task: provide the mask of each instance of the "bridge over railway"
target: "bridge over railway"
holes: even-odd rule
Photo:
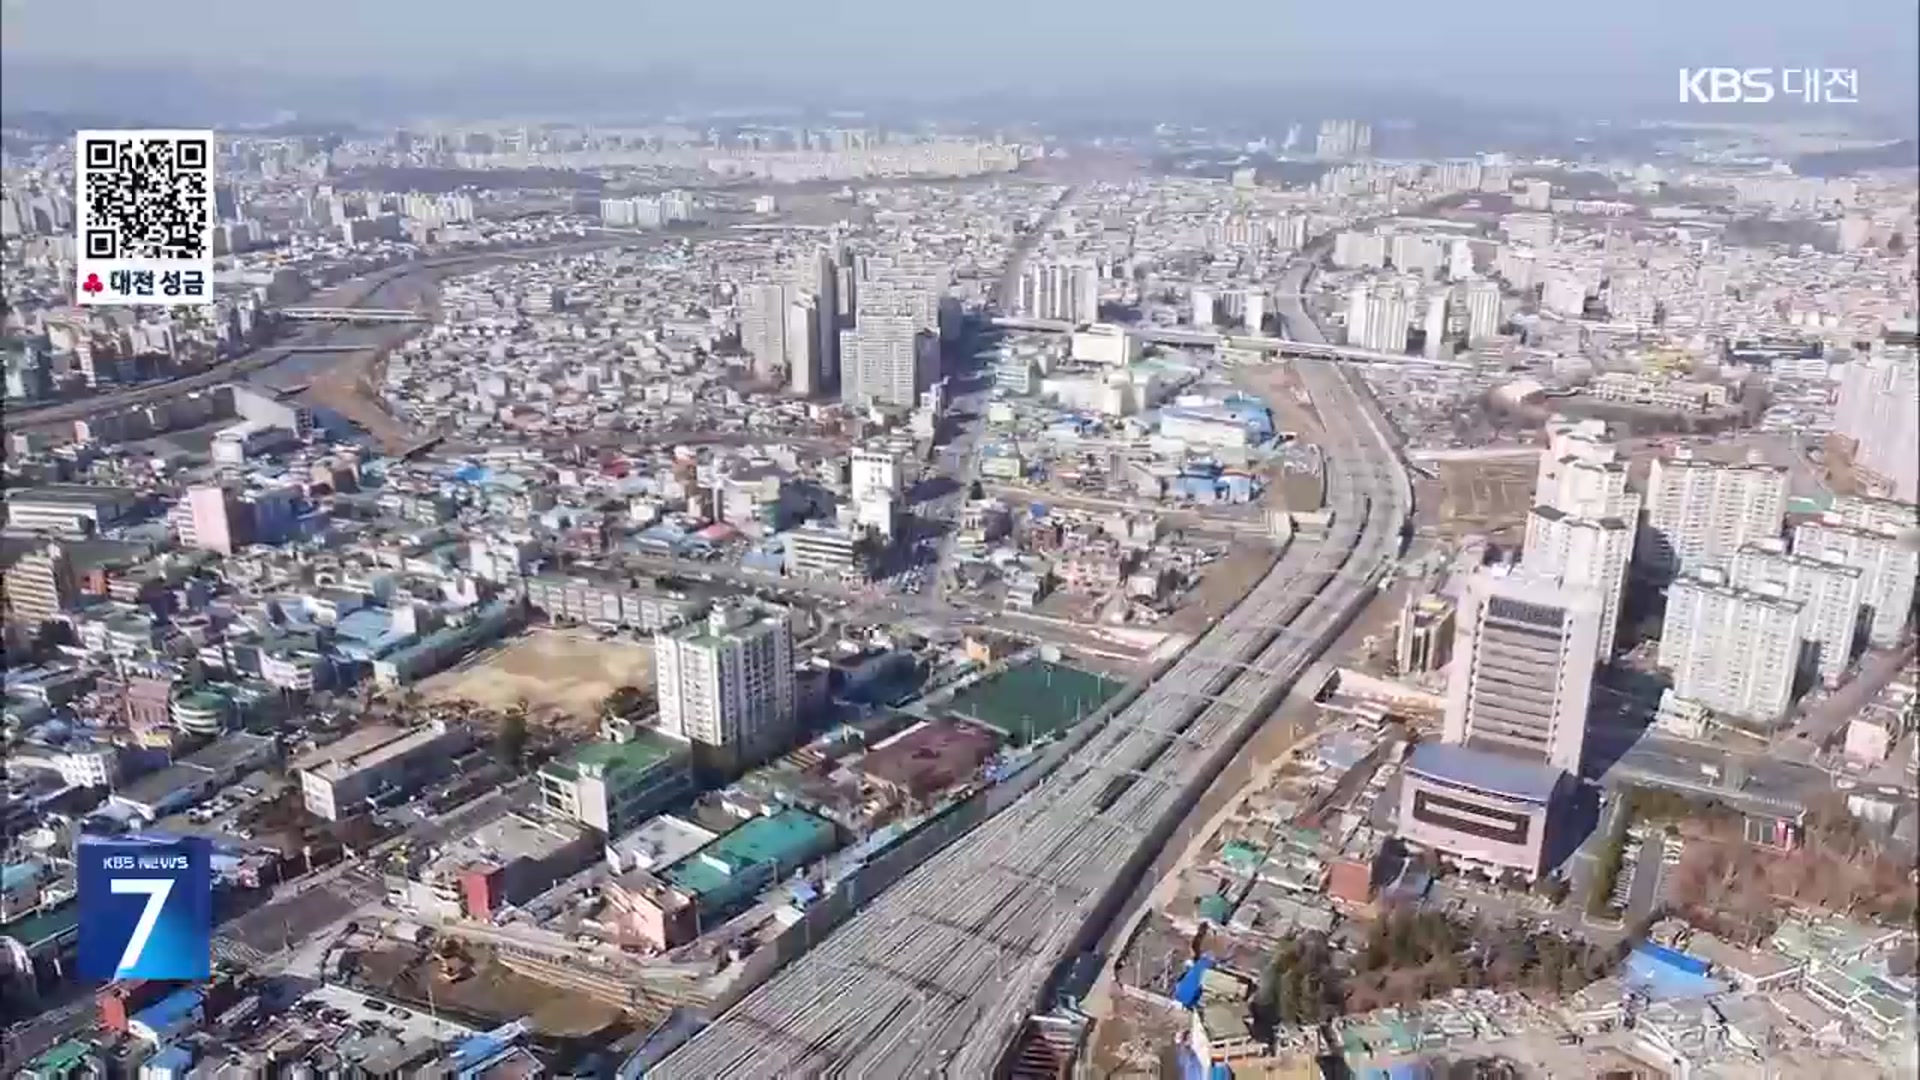
[[[356,323],[424,323],[430,320],[424,313],[410,310],[336,307],[293,307],[280,309],[279,316],[290,321]]]

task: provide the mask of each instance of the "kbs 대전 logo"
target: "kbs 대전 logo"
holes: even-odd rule
[[[127,978],[199,981],[210,976],[212,923],[211,845],[205,839],[191,838],[88,838],[77,844],[79,917],[79,970],[82,978],[106,980]]]
[[[1763,104],[1776,101],[1797,101],[1809,104],[1853,104],[1858,102],[1859,78],[1856,69],[1707,67],[1679,70],[1679,101],[1684,104]]]

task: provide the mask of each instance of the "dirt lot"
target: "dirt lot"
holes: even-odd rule
[[[1277,549],[1264,545],[1236,545],[1231,552],[1202,571],[1200,582],[1183,600],[1178,610],[1153,628],[1169,632],[1192,633],[1202,630],[1213,620],[1244,598],[1273,566]]]
[[[334,411],[365,430],[388,452],[398,452],[418,441],[418,433],[388,412],[376,387],[384,375],[384,355],[371,349],[351,354],[336,365],[313,379],[305,395],[311,403]]]
[[[473,974],[454,983],[437,974],[428,976],[433,967],[415,947],[394,944],[376,951],[359,954],[359,976],[369,984],[416,1004],[427,1000],[426,978],[432,977],[432,1000],[439,1005],[477,1017],[493,1018],[503,1022],[525,1017],[538,1033],[561,1037],[591,1035],[617,1025],[623,1016],[618,1009],[580,994],[532,980],[499,965],[478,948]]]
[[[533,718],[554,720],[595,716],[604,697],[623,684],[650,689],[653,677],[651,646],[624,639],[600,640],[591,632],[550,629],[536,629],[470,658],[454,669],[424,680],[419,690],[428,701],[467,700],[490,709],[505,710],[524,699]]]
[[[1531,462],[1444,462],[1437,464],[1438,484],[1425,484],[1422,491],[1416,493],[1416,504],[1425,508],[1420,523],[1452,535],[1481,533],[1517,542],[1524,534],[1526,513],[1531,507],[1537,467]]]

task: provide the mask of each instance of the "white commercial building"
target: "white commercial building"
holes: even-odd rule
[[[897,497],[904,493],[904,479],[900,453],[881,447],[855,447],[851,453],[850,493],[857,499],[879,494]]]
[[[1545,575],[1487,570],[1469,577],[1458,610],[1444,725],[1444,741],[1542,762],[1576,775],[1581,767],[1602,607],[1592,590],[1568,586]]]
[[[1646,528],[1637,545],[1644,565],[1658,581],[1708,568],[1723,569],[1743,543],[1780,536],[1783,528],[1788,491],[1788,470],[1756,461],[1731,465],[1694,458],[1683,451],[1670,458],[1656,458],[1650,469],[1646,505]]]
[[[1754,592],[1771,586],[1803,605],[1801,666],[1830,688],[1839,684],[1854,650],[1861,607],[1861,569],[1845,564],[1837,553],[1824,553],[1820,556],[1789,552],[1784,539],[1768,539],[1745,545],[1736,552],[1728,575],[1731,585]]]
[[[784,747],[794,733],[795,697],[792,631],[788,609],[766,604],[731,603],[717,606],[706,619],[655,636],[656,694],[660,710],[659,731],[695,744],[736,750],[748,759],[759,759]]]
[[[1804,605],[1773,584],[1754,591],[1733,586],[1723,571],[1711,568],[1676,578],[1669,586],[1659,654],[1660,664],[1672,673],[1675,695],[1721,714],[1767,723],[1782,719],[1790,706],[1802,648]]]

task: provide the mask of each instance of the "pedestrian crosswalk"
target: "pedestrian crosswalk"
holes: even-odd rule
[[[261,950],[223,935],[215,938],[213,946],[215,959],[224,965],[245,969],[253,969],[263,966],[269,956]]]

